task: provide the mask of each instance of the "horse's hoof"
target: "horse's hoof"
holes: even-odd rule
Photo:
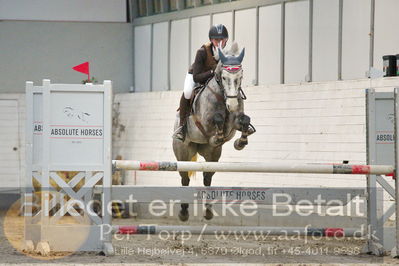
[[[185,222],[186,221],[189,219],[189,214],[187,210],[185,211],[181,210],[178,215],[178,216],[180,220],[181,221]]]
[[[211,220],[213,217],[214,216],[213,213],[212,209],[208,209],[208,207],[205,211],[204,219],[205,218],[207,220]]]
[[[238,139],[234,141],[234,148],[237,150],[242,150],[245,146],[246,145],[242,145],[240,141],[240,139]]]

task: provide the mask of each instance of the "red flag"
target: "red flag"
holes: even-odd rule
[[[88,80],[90,83],[90,75],[89,66],[89,62],[85,62],[83,63],[73,67],[72,69],[74,70],[88,75]]]

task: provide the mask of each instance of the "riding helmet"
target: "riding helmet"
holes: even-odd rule
[[[222,24],[217,24],[212,26],[209,31],[209,39],[228,39],[228,32],[226,27]]]

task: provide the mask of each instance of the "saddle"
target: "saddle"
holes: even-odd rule
[[[201,123],[194,114],[195,110],[194,111],[195,102],[198,98],[198,97],[206,87],[207,85],[207,83],[203,85],[200,84],[195,87],[194,87],[192,95],[190,99],[189,105],[190,113],[189,111],[189,116],[191,116],[192,115],[195,121],[196,126],[197,126],[203,135],[209,137],[206,133],[206,132]],[[181,109],[179,108],[176,110],[178,111]],[[183,126],[186,127],[186,125]]]
[[[202,92],[207,88],[208,84],[211,79],[209,79],[206,83],[202,85],[200,84],[194,87],[193,91],[189,104],[190,112],[189,116],[192,116],[194,120],[197,127],[205,137],[210,137],[206,132],[206,131],[200,121],[194,113],[195,113],[195,103],[198,99]],[[219,99],[217,100],[223,100],[221,96],[217,94],[210,88],[209,88],[214,95]],[[179,111],[179,110],[180,109],[176,110]]]
[[[207,83],[204,85],[199,85],[194,88],[192,96],[190,100],[190,115],[192,115],[195,122],[195,124],[204,136],[209,138],[208,133],[207,135],[206,131],[201,123],[194,113],[195,111],[194,106],[195,108],[195,101],[199,98],[200,94],[204,91],[207,85]]]
[[[205,89],[206,85],[196,85],[198,86],[194,87],[193,92],[189,101],[190,115],[194,113],[194,103],[197,98],[197,96],[199,96],[201,92]],[[178,112],[180,109],[179,107],[176,111]]]

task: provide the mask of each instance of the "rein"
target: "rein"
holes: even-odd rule
[[[225,96],[223,92],[223,95],[221,95],[221,94],[214,91],[209,85],[210,84],[207,84],[207,88],[211,91],[219,102],[224,102],[225,100]],[[215,75],[215,79],[219,86],[222,90],[224,92],[224,90],[220,83],[219,82],[217,77]]]

